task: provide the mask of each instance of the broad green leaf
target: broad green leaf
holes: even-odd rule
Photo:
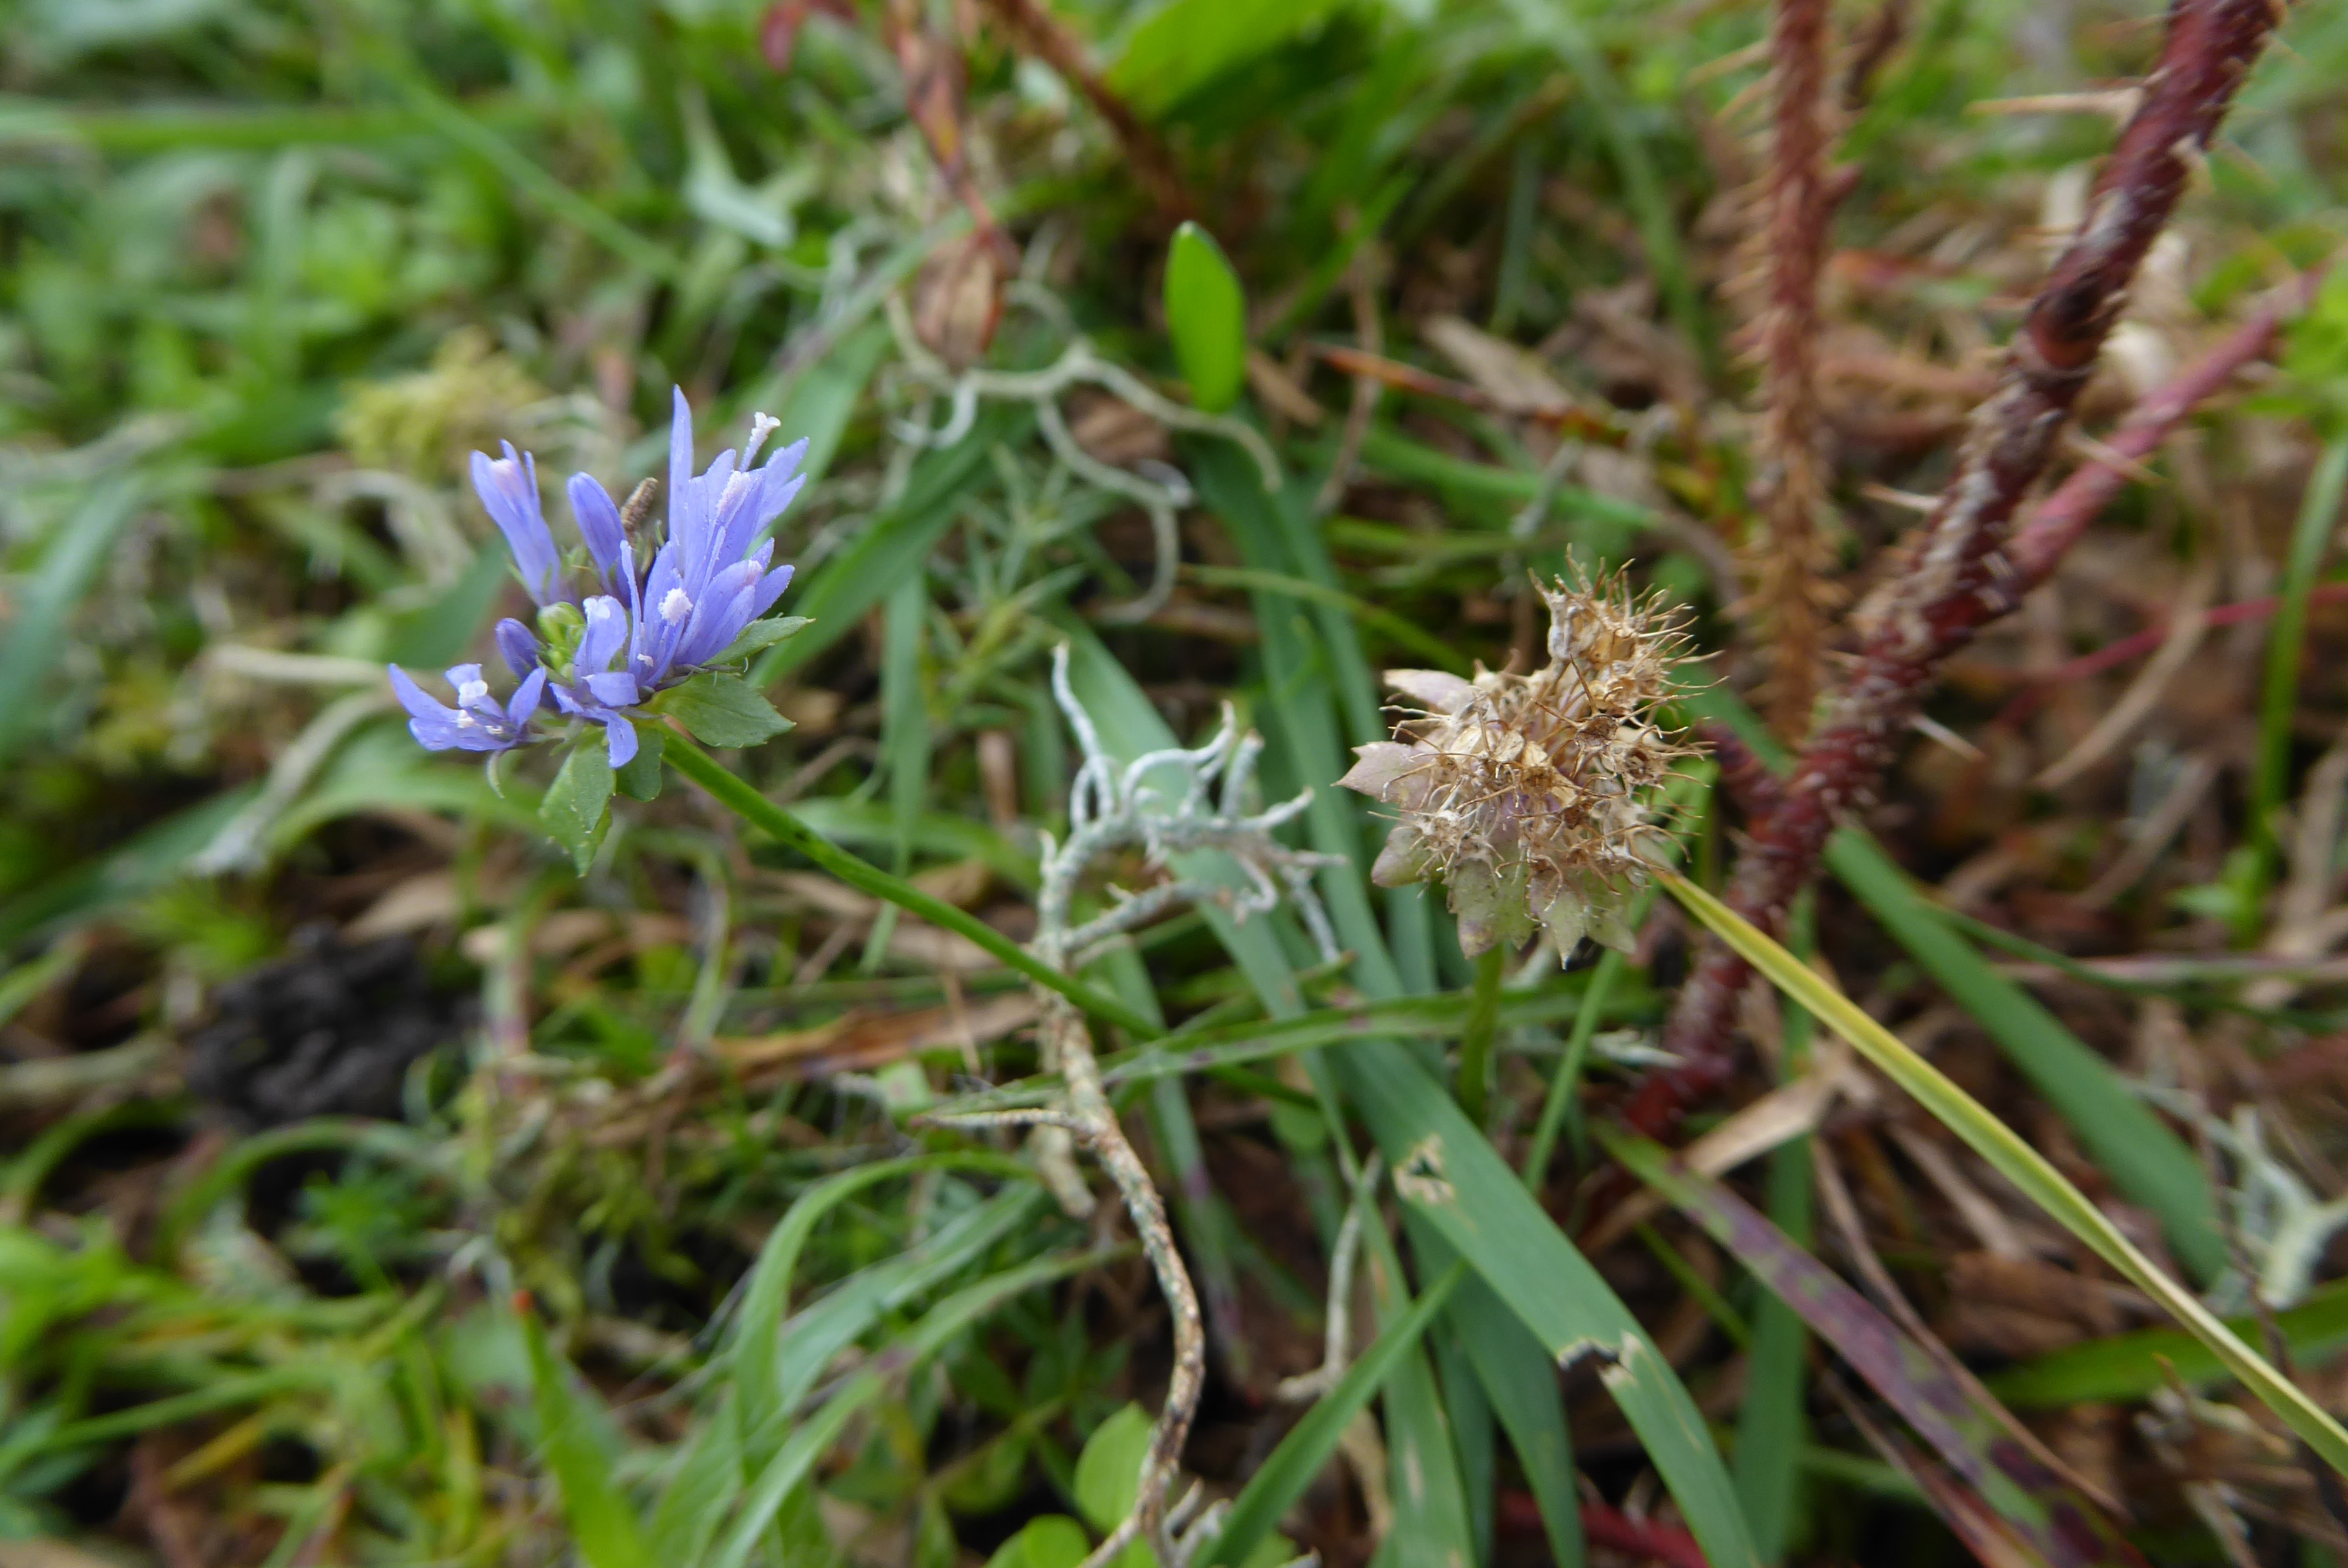
[[[1420,1294],[1408,1310],[1383,1327],[1375,1339],[1359,1354],[1334,1388],[1308,1410],[1251,1477],[1233,1503],[1207,1560],[1208,1568],[1231,1568],[1248,1562],[1332,1458],[1344,1433],[1433,1322],[1466,1276],[1465,1265],[1453,1266]]]
[[[1849,1042],[2053,1218],[2145,1293],[2211,1350],[2222,1364],[2333,1468],[2348,1474],[2348,1433],[2302,1390],[2251,1349],[2187,1290],[2140,1252],[2102,1212],[2027,1142],[1818,974],[1705,890],[1668,871],[1659,878],[1692,914],[1788,996]]]
[[[639,724],[636,729],[640,749],[626,765],[615,771],[614,779],[619,792],[637,801],[649,802],[658,798],[663,780],[662,762],[665,732],[654,724]]]
[[[575,868],[583,875],[593,860],[608,820],[607,809],[614,783],[602,733],[592,729],[578,740],[546,793],[540,808],[541,819],[552,837],[571,853]]]
[[[1187,220],[1174,232],[1164,278],[1164,309],[1178,363],[1190,389],[1192,403],[1208,413],[1221,413],[1236,403],[1244,385],[1247,345],[1244,295],[1238,276],[1214,240],[1196,223]]]
[[[1095,1530],[1107,1534],[1131,1512],[1138,1493],[1140,1468],[1148,1453],[1152,1425],[1151,1418],[1137,1403],[1128,1403],[1105,1420],[1087,1439],[1076,1464],[1075,1493],[1079,1509]]]
[[[705,671],[662,695],[648,706],[654,711],[675,719],[703,744],[724,749],[736,749],[758,744],[794,727],[765,697],[738,677],[716,671]]]
[[[655,1568],[626,1497],[613,1474],[618,1436],[610,1430],[608,1417],[574,1386],[572,1369],[554,1354],[537,1314],[525,1306],[520,1316],[530,1360],[533,1398],[545,1460],[557,1483],[572,1540],[590,1568]]]

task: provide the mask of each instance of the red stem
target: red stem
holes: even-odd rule
[[[1863,649],[1858,670],[1814,734],[1787,784],[1784,805],[1755,829],[1728,895],[1738,914],[1774,933],[1797,891],[1809,881],[1826,840],[1846,812],[1872,795],[1940,664],[2018,601],[2033,577],[2007,548],[2007,526],[2024,495],[2044,472],[2140,264],[2181,196],[2193,156],[2205,148],[2248,68],[2281,15],[2271,0],[2172,0],[2162,56],[2091,196],[2085,220],[2035,299],[2007,356],[1999,390],[1973,414],[1954,477],[1925,525],[1907,573]],[[1725,1082],[1736,1065],[1730,1040],[1748,967],[1715,939],[1679,995],[1663,1040],[1678,1063],[1647,1077],[1626,1105],[1626,1121],[1647,1136],[1666,1136],[1685,1109]],[[2032,543],[2040,576],[2083,526],[2058,515],[2057,524]]]

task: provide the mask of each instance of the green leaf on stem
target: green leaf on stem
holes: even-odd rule
[[[648,802],[657,799],[662,784],[664,733],[655,725],[642,725],[637,728],[639,749],[628,764],[614,772],[614,779],[620,792],[634,800]]]
[[[540,817],[552,837],[571,853],[575,869],[582,875],[592,862],[608,822],[607,809],[615,781],[602,732],[591,730],[578,741],[541,802]]]
[[[730,750],[758,744],[794,727],[766,699],[739,677],[707,670],[664,694],[647,706],[675,720],[704,744]]]
[[[1235,404],[1244,384],[1247,343],[1244,296],[1237,274],[1215,241],[1195,222],[1186,221],[1178,229],[1171,242],[1164,282],[1164,308],[1178,362],[1198,407],[1208,413],[1221,413]]]

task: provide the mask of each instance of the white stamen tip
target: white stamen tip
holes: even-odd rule
[[[671,589],[660,604],[660,614],[664,621],[672,625],[681,623],[691,611],[694,604],[682,587]]]
[[[743,470],[747,471],[765,441],[780,425],[780,422],[761,412],[754,413],[750,436],[745,450],[741,466]]]

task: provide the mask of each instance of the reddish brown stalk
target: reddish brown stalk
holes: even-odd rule
[[[1454,380],[1354,347],[1316,343],[1306,345],[1313,355],[1344,374],[1411,394],[1448,401],[1487,412],[1524,418],[1583,441],[1619,446],[1626,444],[1626,434],[1608,420],[1570,405],[1549,403],[1519,403],[1499,398],[1473,384]]]
[[[1969,643],[1983,624],[2014,607],[2026,582],[2006,550],[2008,523],[2025,493],[2044,471],[2144,256],[2173,211],[2195,158],[2207,145],[2242,77],[2282,14],[2271,0],[2173,0],[2161,61],[2144,84],[2144,98],[2098,178],[2084,223],[2034,302],[2006,359],[1999,391],[1973,415],[1954,477],[1924,526],[1906,573],[1864,644],[1858,669],[1816,731],[1787,784],[1785,804],[1754,830],[1729,893],[1741,916],[1774,932],[1844,813],[1875,790],[1941,661]],[[1679,995],[1663,1041],[1678,1064],[1648,1077],[1625,1108],[1630,1124],[1651,1136],[1663,1136],[1687,1107],[1725,1082],[1735,1066],[1729,1041],[1748,967],[1715,940]]]
[[[1090,60],[1082,41],[1037,0],[987,0],[988,6],[1012,36],[1017,46],[1041,60],[1080,91],[1117,137],[1135,174],[1169,228],[1193,213],[1193,205],[1168,148],[1124,99],[1109,88]]]
[[[2044,580],[2096,517],[2129,480],[2128,469],[2152,456],[2182,419],[2221,390],[2241,368],[2269,354],[2284,322],[2306,309],[2326,269],[2317,266],[2285,286],[2247,321],[2182,374],[2147,395],[2103,441],[2097,458],[2076,470],[2035,508],[2007,550],[2024,590]]]
[[[1769,280],[1760,334],[1763,405],[1755,502],[1761,527],[1752,552],[1756,619],[1770,661],[1766,706],[1774,726],[1784,735],[1797,736],[1807,729],[1832,600],[1826,575],[1831,560],[1818,518],[1825,501],[1817,369],[1818,290],[1834,203],[1827,176],[1829,105],[1827,79],[1828,0],[1776,0],[1771,39],[1776,96],[1765,236]]]
[[[2171,635],[2171,625],[2166,620],[2032,677],[2032,692],[2087,679],[2155,652]],[[2206,628],[2214,629],[2261,619],[2274,613],[2282,604],[2279,596],[2266,596],[2212,608],[2203,617]],[[2314,586],[2308,594],[2311,606],[2348,602],[2348,583],[2337,582]]]

